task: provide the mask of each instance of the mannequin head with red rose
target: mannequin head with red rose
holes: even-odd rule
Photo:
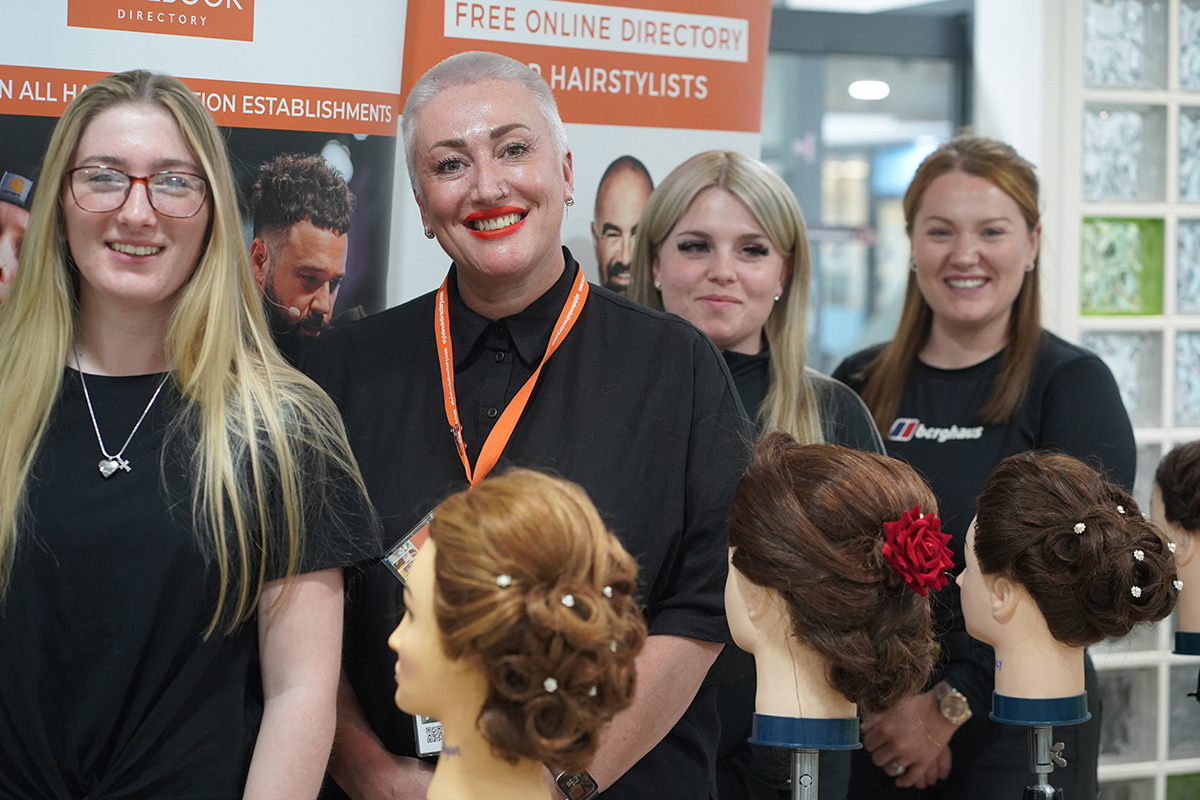
[[[868,711],[883,711],[924,686],[935,658],[927,591],[946,585],[945,571],[952,563],[937,521],[935,496],[907,464],[878,455],[825,444],[801,445],[785,433],[771,432],[757,443],[752,464],[740,481],[730,514],[730,569],[726,589],[726,610],[735,643],[756,657],[756,712],[792,718],[847,718],[856,716],[857,705]]]
[[[1006,458],[993,472],[978,498],[977,515],[966,536],[965,568],[958,578],[968,633],[995,648],[995,693],[1016,698],[1062,698],[1084,692],[1084,648],[1105,638],[1125,636],[1137,623],[1161,620],[1172,612],[1178,593],[1176,569],[1167,538],[1145,519],[1132,496],[1074,457],[1046,452],[1026,452]]]

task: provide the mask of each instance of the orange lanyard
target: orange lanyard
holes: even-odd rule
[[[447,277],[437,292],[435,307],[435,336],[439,345],[439,356],[446,417],[469,483],[473,486],[484,479],[497,462],[508,442],[526,406],[543,367],[573,327],[587,299],[590,288],[579,266],[573,290],[563,306],[540,364],[504,410],[485,442],[473,473],[468,458],[457,406],[453,369],[453,352],[447,312]]]

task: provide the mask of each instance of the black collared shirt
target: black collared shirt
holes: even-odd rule
[[[692,324],[648,309],[594,285],[574,328],[548,362],[497,468],[528,465],[582,484],[608,524],[639,562],[639,590],[651,634],[668,634],[710,641],[728,641],[722,600],[727,561],[727,512],[738,480],[748,460],[754,435],[719,351]],[[308,370],[339,404],[372,498],[384,522],[389,547],[448,494],[466,486],[466,477],[446,422],[434,332],[434,293],[322,336],[309,355]],[[538,365],[577,271],[576,263],[565,250],[567,268],[554,286],[520,313],[493,322],[478,315],[461,302],[452,270],[448,301],[460,421],[472,464],[500,413]],[[386,746],[397,754],[414,754],[412,720],[394,707],[393,655],[385,641],[402,614],[399,582],[378,565],[351,579],[346,634],[345,668],[369,721]],[[605,798],[703,798],[708,794],[718,726],[712,690],[704,687],[668,736],[609,790]]]

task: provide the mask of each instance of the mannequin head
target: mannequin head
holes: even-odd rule
[[[635,679],[634,662],[647,633],[633,594],[637,565],[605,526],[584,491],[572,483],[526,470],[512,470],[448,498],[435,510],[428,542],[415,562],[406,587],[407,614],[388,642],[398,654],[396,702],[403,710],[442,718],[449,744],[452,721],[463,718],[486,740],[494,757],[514,764],[523,759],[574,772],[584,769],[594,753],[599,729],[632,701]]]
[[[755,655],[761,682],[767,658],[800,661],[802,653],[812,653],[829,686],[851,703],[879,712],[922,688],[931,671],[934,652],[928,599],[916,593],[888,563],[881,551],[885,540],[884,523],[895,521],[916,505],[926,514],[937,514],[936,500],[927,486],[907,464],[878,455],[829,445],[801,445],[784,433],[767,433],[756,446],[753,462],[739,484],[730,514],[731,571],[726,593],[727,613],[736,642]],[[772,649],[771,642],[782,640],[786,646]],[[788,675],[804,678],[788,665]]]
[[[977,514],[968,543],[967,567],[960,579],[967,625],[971,634],[1000,648],[1006,643],[1005,617],[1027,598],[1035,605],[1049,635],[1066,646],[1081,648],[1107,638],[1124,636],[1138,623],[1160,620],[1172,611],[1178,594],[1176,568],[1165,537],[1143,517],[1133,497],[1079,461],[1066,455],[1029,451],[1004,459],[992,474],[979,497]]]
[[[1191,633],[1200,632],[1200,559],[1196,558],[1197,548],[1200,544],[1200,440],[1174,447],[1161,461],[1156,472],[1150,507],[1151,518],[1175,546],[1175,562],[1184,586],[1181,592],[1177,615],[1179,631]]]

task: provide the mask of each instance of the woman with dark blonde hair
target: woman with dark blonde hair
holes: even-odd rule
[[[432,800],[547,798],[543,763],[557,775],[583,773],[594,757],[601,728],[632,701],[636,681],[635,660],[645,641],[646,626],[633,595],[638,565],[606,527],[585,492],[575,484],[529,470],[514,469],[449,497],[433,513],[427,544],[423,545],[404,588],[406,613],[388,643],[397,652],[395,703],[407,712],[435,717],[443,724],[442,754],[427,795]]]
[[[882,453],[882,442],[865,406],[850,388],[805,366],[811,259],[805,224],[798,202],[788,185],[761,161],[731,150],[698,152],[674,169],[651,194],[640,217],[631,268],[630,297],[647,306],[679,315],[696,325],[720,348],[746,410],[762,431],[782,430],[804,443],[827,442]],[[717,767],[719,795],[770,798],[788,792],[786,768],[781,770],[769,753],[748,743],[755,690],[753,660],[743,651],[727,646],[708,678],[717,684],[722,728]],[[846,779],[846,754],[827,754],[822,761],[825,792]]]
[[[1059,450],[1091,462],[1127,487],[1133,486],[1135,454],[1132,430],[1110,371],[1097,356],[1040,328],[1038,280],[1041,231],[1037,179],[1033,166],[1002,141],[963,136],[941,146],[921,163],[903,201],[911,248],[911,272],[899,327],[893,340],[848,357],[833,374],[860,392],[885,438],[890,454],[913,465],[929,482],[937,496],[957,567],[961,568],[965,536],[975,512],[975,500],[993,468],[1007,456],[1030,449]],[[916,797],[915,788],[933,785],[923,797],[1005,798],[1022,792],[1027,778],[1011,765],[1023,763],[1026,748],[1024,732],[988,720],[993,680],[991,648],[973,641],[965,631],[957,586],[951,586],[935,605],[943,661],[931,687],[902,704],[894,714],[866,719],[864,743],[872,755],[855,758],[851,792],[893,797]],[[1068,793],[1086,798],[1095,795],[1099,709],[1091,722],[1062,730],[1075,759]]]
[[[0,675],[0,795],[7,797],[315,797],[333,734],[341,633],[343,565],[375,555],[374,521],[336,410],[319,388],[284,363],[270,339],[249,270],[223,137],[189,88],[170,76],[135,70],[98,80],[68,106],[51,139],[15,285],[0,311]]]

